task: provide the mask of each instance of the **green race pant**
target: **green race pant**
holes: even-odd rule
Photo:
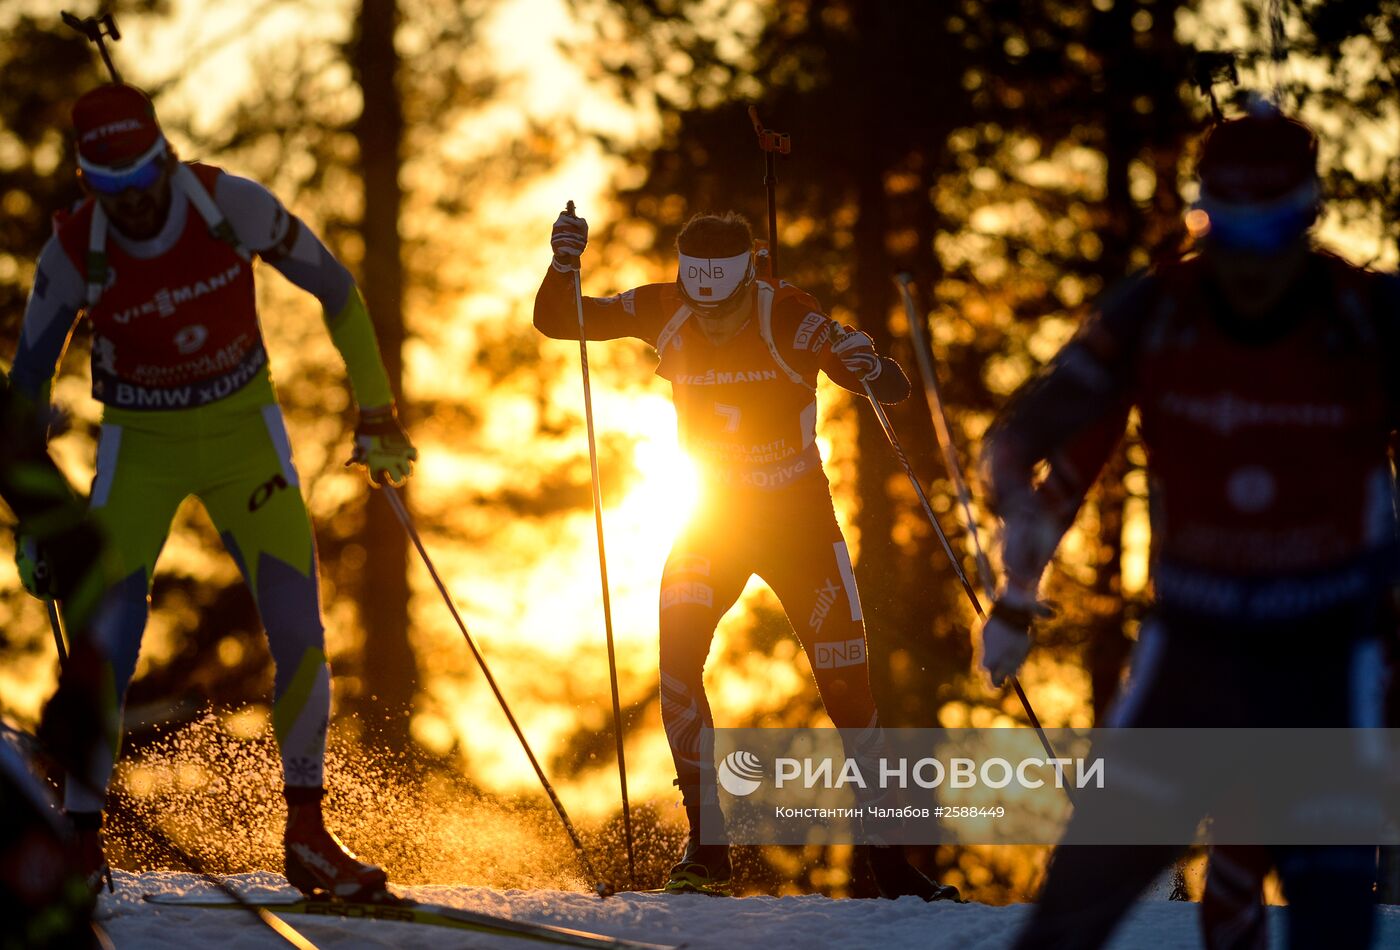
[[[252,385],[228,399],[198,409],[142,412],[108,409],[104,416],[90,507],[110,536],[121,578],[92,633],[108,660],[107,700],[119,708],[134,672],[147,616],[154,568],[178,506],[190,495],[200,498],[254,596],[276,666],[273,720],[287,785],[320,786],[330,699],[330,679],[324,649],[315,545],[279,406],[267,399],[271,387]],[[110,735],[97,774],[103,787],[95,790],[70,780],[65,795],[68,810],[99,810],[121,737]]]

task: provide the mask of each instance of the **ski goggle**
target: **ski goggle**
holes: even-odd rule
[[[692,307],[700,311],[718,309],[744,288],[754,278],[753,257],[748,251],[727,258],[699,258],[684,254],[679,255],[677,279],[683,294]]]
[[[1264,254],[1277,253],[1291,244],[1307,231],[1317,217],[1319,194],[1317,183],[1311,179],[1292,191],[1270,202],[1245,204],[1220,201],[1204,190],[1193,211],[1204,212],[1207,221],[1191,225],[1193,231],[1200,230],[1209,242],[1223,248]]]
[[[166,152],[164,138],[159,138],[148,150],[131,163],[120,168],[113,168],[90,163],[80,157],[78,161],[84,180],[92,190],[105,195],[117,195],[130,188],[142,190],[150,187],[158,181],[163,171]]]

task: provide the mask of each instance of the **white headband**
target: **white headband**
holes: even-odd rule
[[[721,258],[699,258],[680,253],[677,279],[690,301],[701,306],[721,303],[729,298],[753,277],[753,256],[747,251],[737,255]]]
[[[120,174],[128,169],[134,169],[158,156],[163,155],[166,149],[166,141],[161,134],[152,145],[143,153],[135,159],[123,163],[118,167],[106,166],[87,160],[80,153],[77,157],[78,166],[85,172],[110,175],[115,174]]]

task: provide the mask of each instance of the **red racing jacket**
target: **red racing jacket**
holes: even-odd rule
[[[257,316],[252,264],[226,239],[212,234],[204,219],[191,209],[180,237],[167,252],[148,258],[136,258],[111,241],[106,248],[106,283],[97,302],[86,309],[93,328],[92,381],[94,398],[113,406],[134,409],[177,409],[209,404],[245,386],[266,365],[267,356]],[[57,224],[56,234],[65,252],[81,274],[88,271],[89,236],[95,201],[90,197]],[[210,165],[190,164],[202,187],[212,192],[221,170]]]
[[[1154,594],[1166,606],[1247,621],[1302,616],[1372,594],[1395,579],[1397,530],[1391,444],[1400,411],[1400,287],[1394,279],[1353,267],[1333,255],[1314,251],[1283,306],[1253,324],[1231,313],[1199,257],[1174,263],[1132,281],[1108,299],[1043,373],[1016,396],[990,433],[983,460],[997,509],[1008,512],[1029,501],[1063,531],[1121,435],[1131,408],[1137,407],[1148,457]],[[1008,568],[1037,576],[1045,564],[1018,563],[1018,552],[1006,552]],[[1048,476],[1037,482],[1036,469],[1048,462]]]

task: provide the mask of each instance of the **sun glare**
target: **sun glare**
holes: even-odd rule
[[[651,536],[663,533],[672,537],[693,512],[698,494],[698,475],[692,459],[680,448],[673,437],[646,438],[635,446],[633,462],[641,478],[618,507],[617,518],[629,523],[635,521],[639,531]]]

